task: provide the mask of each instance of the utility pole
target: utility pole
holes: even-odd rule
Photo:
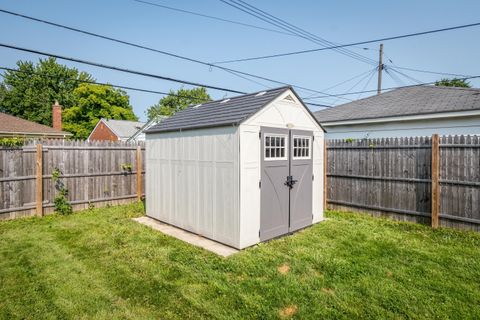
[[[379,54],[379,58],[378,73],[378,82],[377,93],[378,95],[381,94],[382,82],[382,72],[384,67],[383,64],[383,43],[380,44]]]

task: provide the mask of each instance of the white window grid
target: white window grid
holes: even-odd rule
[[[267,161],[284,160],[288,160],[288,136],[283,134],[265,134],[264,139],[264,159]]]
[[[310,159],[311,157],[311,137],[309,136],[300,136],[294,135],[293,138],[293,159]]]

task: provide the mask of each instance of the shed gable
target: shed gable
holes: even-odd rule
[[[248,119],[241,124],[244,125],[249,125],[290,128],[309,130],[319,130],[323,131],[323,129],[311,113],[292,90],[287,90]]]

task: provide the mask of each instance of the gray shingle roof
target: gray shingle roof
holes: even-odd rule
[[[476,110],[480,110],[480,89],[427,86],[416,86],[412,87],[400,88],[388,92],[351,102],[332,108],[321,110],[313,113],[321,124],[330,122],[349,120],[374,119],[388,117],[398,117],[414,115],[448,112]]]
[[[291,89],[291,87],[282,87],[268,90],[265,90],[265,93],[260,95],[259,92],[205,103],[200,105],[192,105],[157,124],[146,131],[146,133],[150,133],[172,131],[232,125],[238,125],[265,106],[287,90]]]
[[[111,130],[120,138],[128,138],[135,134],[137,131],[145,125],[145,123],[143,122],[132,121],[124,120],[102,119]]]

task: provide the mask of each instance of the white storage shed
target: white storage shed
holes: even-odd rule
[[[241,249],[306,227],[323,219],[323,180],[324,130],[309,110],[291,87],[283,87],[188,107],[146,131],[146,212],[148,216],[235,248]]]

